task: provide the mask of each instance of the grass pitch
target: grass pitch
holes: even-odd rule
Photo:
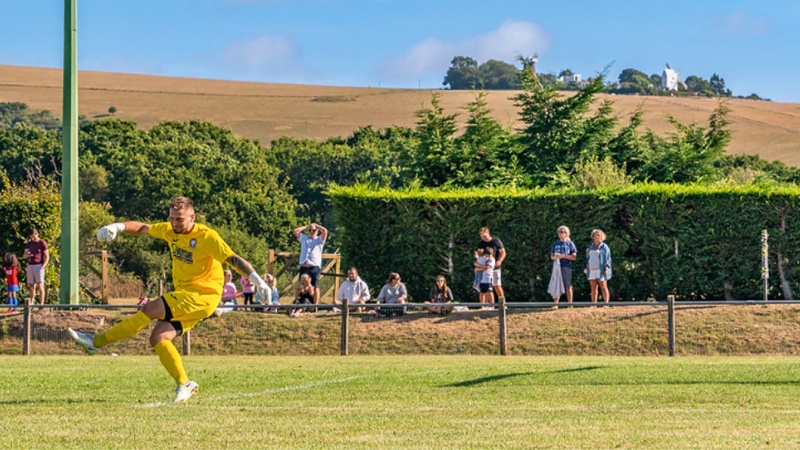
[[[319,357],[192,356],[184,359],[191,378],[200,383],[200,393],[186,405],[171,404],[174,386],[154,356],[95,356],[1,356],[0,361],[1,448],[436,448],[800,448],[800,373],[795,357],[703,357],[681,358],[610,357],[395,356]]]

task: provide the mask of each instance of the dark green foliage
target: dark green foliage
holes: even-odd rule
[[[0,129],[9,130],[13,128],[16,124],[21,124],[53,131],[61,129],[61,120],[48,111],[41,111],[33,112],[28,109],[28,105],[18,102],[0,102]]]
[[[653,84],[653,79],[646,74],[638,70],[629,68],[622,71],[618,77],[619,87],[616,92],[626,94],[654,94],[659,86]]]
[[[454,57],[443,81],[443,85],[454,90],[471,90],[475,89],[500,90],[519,89],[521,85],[518,69],[514,65],[496,60],[489,60],[479,66],[477,61],[469,57],[458,56]]]
[[[35,186],[27,183],[19,184],[11,182],[4,172],[0,171],[0,231],[0,259],[7,252],[15,253],[24,267],[25,263],[21,258],[23,250],[29,239],[31,228],[35,228],[39,231],[40,237],[48,243],[51,258],[56,259],[60,254],[61,224],[61,196],[57,185],[43,180]],[[50,264],[47,269],[48,288],[53,288],[57,289],[59,285],[57,264]],[[24,271],[20,279],[24,284]],[[49,296],[50,300],[54,300],[56,296]]]
[[[708,127],[702,127],[696,124],[684,125],[672,117],[667,117],[677,130],[665,139],[657,136],[651,131],[646,135],[649,143],[643,156],[644,164],[633,174],[636,179],[663,182],[690,183],[713,180],[718,175],[714,164],[724,152],[730,140],[730,131],[726,128],[729,122],[727,118],[728,108],[721,104],[711,116]]]
[[[469,57],[455,56],[451,62],[451,66],[447,72],[443,82],[443,86],[449,86],[453,90],[476,89],[480,88],[480,75],[477,61]]]
[[[133,123],[108,119],[92,123],[82,128],[82,178],[101,200],[107,199],[113,205],[113,212],[120,217],[135,219],[165,220],[169,199],[179,195],[189,196],[195,202],[198,214],[211,224],[228,224],[237,227],[278,247],[285,247],[290,241],[285,230],[295,225],[296,203],[278,180],[278,171],[267,163],[263,151],[256,143],[235,137],[231,131],[206,122],[162,122],[147,132],[137,129]]]
[[[762,228],[770,232],[770,256],[773,273],[769,298],[784,298],[775,271],[777,253],[781,253],[786,278],[795,293],[800,287],[800,187],[783,188],[640,185],[615,191],[573,192],[494,190],[469,190],[441,192],[430,190],[401,191],[378,190],[373,187],[332,188],[330,193],[341,232],[341,249],[346,265],[355,265],[369,285],[378,290],[389,271],[400,272],[414,299],[424,299],[436,274],[445,274],[458,300],[471,300],[472,252],[477,244],[479,227],[488,226],[509,250],[504,266],[503,281],[509,301],[550,301],[546,293],[551,267],[548,252],[559,225],[568,225],[579,251],[573,275],[577,301],[588,299],[588,285],[582,271],[591,229],[600,228],[606,232],[613,257],[614,273],[610,286],[614,300],[664,300],[667,294],[676,294],[681,299],[760,299],[760,235]],[[362,220],[361,211],[370,211],[370,220]]]
[[[599,76],[591,81],[585,88],[572,96],[563,97],[554,87],[540,87],[537,76],[527,66],[523,71],[524,91],[512,98],[520,109],[520,118],[524,125],[518,138],[523,150],[519,157],[520,164],[533,179],[534,185],[543,185],[560,170],[570,170],[581,158],[589,153],[603,149],[612,138],[616,120],[611,114],[610,103],[604,102],[594,113],[590,113],[590,108],[595,99],[595,94],[603,90],[603,77]]]
[[[267,157],[270,167],[280,167],[280,183],[288,186],[288,190],[300,206],[297,213],[301,222],[317,221],[333,231],[334,225],[330,203],[323,194],[330,184],[347,185],[358,182],[369,182],[384,186],[399,187],[408,175],[400,161],[404,149],[410,146],[407,142],[415,140],[410,129],[397,127],[376,131],[369,127],[362,127],[347,139],[332,138],[319,142],[308,139],[296,139],[285,137],[272,142]],[[330,238],[330,244],[335,243],[335,235]]]
[[[55,180],[61,161],[62,146],[58,133],[29,124],[18,122],[10,129],[0,128],[0,164],[12,182],[18,183],[25,182],[37,182],[43,178]]]

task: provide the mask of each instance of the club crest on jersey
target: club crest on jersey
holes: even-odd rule
[[[189,243],[189,247],[191,248],[195,248],[197,243],[197,240],[195,239],[191,239]]]

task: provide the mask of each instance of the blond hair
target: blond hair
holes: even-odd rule
[[[600,238],[601,242],[605,240],[606,239],[606,235],[602,230],[598,229],[594,229],[593,231],[592,229],[591,235],[592,239],[595,235],[598,235]]]
[[[179,196],[174,198],[170,202],[170,208],[179,211],[188,209],[190,210],[194,210],[193,204],[192,200],[187,197],[183,196]]]

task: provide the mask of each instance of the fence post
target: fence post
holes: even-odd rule
[[[101,250],[101,291],[100,296],[103,304],[108,304],[109,300],[109,280],[108,257],[108,250]]]
[[[504,297],[499,297],[499,314],[500,350],[500,354],[504,356],[507,355],[507,308]]]
[[[675,295],[667,295],[668,315],[668,352],[669,356],[673,357],[675,356],[676,340],[675,315],[675,308],[674,304],[675,300]]]
[[[349,299],[345,298],[342,304],[342,309],[341,313],[342,319],[341,330],[340,351],[342,356],[348,356],[348,337]]]
[[[24,301],[23,329],[23,347],[22,351],[23,355],[30,355],[31,351],[31,339],[32,329],[31,307],[30,298],[26,297]]]
[[[191,332],[190,330],[183,333],[182,339],[183,355],[187,356],[191,355],[191,338],[190,334]]]

